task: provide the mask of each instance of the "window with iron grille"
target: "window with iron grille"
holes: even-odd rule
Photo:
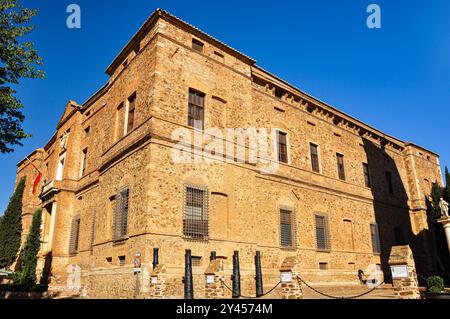
[[[200,267],[201,265],[201,263],[202,257],[198,256],[192,256],[191,260],[192,262],[192,266],[195,267]]]
[[[344,155],[337,153],[336,155],[337,161],[338,175],[339,179],[344,180],[346,179],[345,175],[344,160]]]
[[[379,235],[379,232],[377,224],[371,224],[370,226],[371,232],[371,236],[373,252],[378,254],[381,253],[381,247]]]
[[[115,241],[120,240],[126,238],[127,234],[127,222],[128,218],[129,198],[129,189],[127,188],[122,190],[115,196],[113,201],[114,209],[113,233],[113,240]]]
[[[127,126],[126,133],[130,132],[134,129],[135,123],[135,117],[136,97],[136,93],[135,93],[129,97],[128,100],[128,108],[127,113],[128,111],[127,120]]]
[[[277,131],[277,143],[278,157],[278,161],[284,163],[288,163],[287,146],[287,133],[285,133],[281,131]]]
[[[369,188],[371,187],[371,182],[369,170],[369,165],[367,163],[363,163],[363,170],[364,176],[365,186]]]
[[[386,179],[388,186],[389,194],[393,195],[394,193],[393,183],[392,180],[392,173],[390,172],[386,172]]]
[[[76,254],[78,251],[79,247],[79,243],[80,223],[81,222],[80,217],[75,217],[72,221],[70,237],[69,246],[69,253],[72,254]]]
[[[204,126],[204,112],[205,94],[191,89],[189,91],[188,115],[188,125],[195,128],[203,130]]]
[[[208,240],[209,234],[208,190],[202,187],[187,185],[185,188],[185,202],[183,222],[183,233],[185,237],[198,240]]]
[[[312,170],[315,172],[320,173],[319,158],[318,145],[316,145],[312,143],[310,143],[310,150],[311,158]]]
[[[295,237],[296,239],[294,212],[284,209],[280,209],[280,239],[282,247],[291,248],[295,248]]]
[[[327,270],[328,268],[328,263],[324,262],[320,262],[319,265],[319,269],[322,270]]]
[[[316,235],[316,239],[317,249],[320,250],[330,250],[330,245],[328,227],[328,220],[327,216],[323,215],[315,215]]]

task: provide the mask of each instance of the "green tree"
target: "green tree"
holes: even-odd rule
[[[15,283],[20,285],[24,285],[28,287],[32,287],[36,285],[36,267],[38,258],[38,254],[40,249],[41,243],[41,234],[42,210],[38,209],[34,214],[28,235],[22,252],[21,253],[21,264],[20,271],[14,275],[14,279]]]
[[[432,184],[431,197],[432,208],[433,216],[436,218],[440,216],[440,210],[439,205],[440,199],[442,196],[442,189],[439,183],[436,182]]]
[[[23,177],[16,188],[10,200],[1,222],[0,227],[0,268],[9,268],[14,262],[21,244],[22,222],[22,199],[26,178]]]
[[[450,202],[450,175],[447,165],[445,168],[445,173],[446,185],[444,189],[444,199],[448,202]]]
[[[25,8],[20,4],[18,0],[1,0],[0,3],[0,153],[9,153],[14,150],[9,146],[18,145],[22,145],[20,141],[29,136],[23,129],[22,125],[24,118],[22,111],[23,106],[19,99],[14,96],[16,92],[12,87],[18,84],[21,78],[40,78],[44,77],[44,73],[36,67],[42,65],[42,61],[37,52],[33,47],[33,43],[26,41],[20,41],[21,38],[31,32],[35,27],[28,25],[32,17],[36,15],[38,11]]]

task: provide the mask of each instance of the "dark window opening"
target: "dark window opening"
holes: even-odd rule
[[[319,269],[322,270],[327,270],[328,268],[328,263],[322,262],[320,263],[319,264]]]
[[[346,179],[345,174],[344,159],[344,155],[337,153],[336,156],[337,160],[337,164],[338,174],[339,179],[344,180]]]
[[[120,256],[118,257],[119,261],[119,266],[125,266],[126,260],[126,256]]]
[[[203,53],[204,45],[204,43],[196,39],[192,39],[192,48],[197,51]]]
[[[136,98],[136,94],[134,93],[133,95],[128,98],[128,110],[127,129],[127,133],[133,130],[134,129],[135,121],[135,116]]]
[[[280,211],[280,229],[281,237],[280,235],[281,242],[281,246],[284,247],[295,247],[294,242],[295,238],[293,213],[294,212],[282,209]]]
[[[70,244],[69,251],[70,254],[74,254],[78,252],[79,246],[79,238],[81,221],[79,217],[77,217],[73,219],[72,224],[70,240]]]
[[[311,143],[310,146],[310,150],[312,169],[313,171],[319,173],[320,171],[319,161],[318,146],[314,144]]]
[[[390,172],[386,172],[386,179],[388,186],[389,194],[393,195],[394,193],[393,183],[392,180],[392,173]]]
[[[284,93],[285,92],[281,89],[277,87],[275,89],[275,97],[279,98],[280,100],[283,97]]]
[[[287,133],[286,133],[279,131],[278,132],[277,136],[278,154],[278,161],[284,163],[288,163],[287,146]]]
[[[379,235],[379,232],[377,224],[372,224],[370,225],[371,231],[371,237],[373,252],[378,254],[381,253],[381,247]]]
[[[369,165],[367,163],[363,163],[363,170],[365,186],[369,188],[371,187],[371,182],[369,170]]]
[[[191,89],[189,91],[188,115],[188,125],[195,128],[202,130],[204,129],[204,112],[205,94],[199,92]]]
[[[326,216],[322,215],[316,215],[315,217],[316,233],[316,239],[317,249],[320,250],[330,250],[330,247],[328,231],[328,221]]]
[[[113,241],[117,241],[125,238],[127,234],[127,222],[128,218],[129,198],[129,189],[124,189],[117,194],[117,195],[113,197],[114,212],[113,231]]]

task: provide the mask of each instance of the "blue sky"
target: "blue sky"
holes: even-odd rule
[[[21,0],[25,5],[39,9],[39,14],[33,21],[37,29],[29,36],[44,59],[46,78],[37,80],[23,80],[18,88],[18,96],[25,106],[25,128],[32,136],[12,154],[0,154],[0,215],[4,211],[13,189],[17,163],[35,149],[44,145],[54,133],[56,125],[69,98],[82,103],[108,80],[104,70],[146,19],[157,8],[162,8],[190,23],[257,60],[257,64],[322,100],[398,138],[415,143],[441,154],[441,166],[450,165],[449,134],[450,108],[450,1],[399,0],[379,1],[342,0],[292,1],[188,1],[54,0]],[[81,30],[66,28],[66,7],[73,2],[80,5],[82,12]],[[382,29],[368,29],[366,7],[374,2],[381,7]]]

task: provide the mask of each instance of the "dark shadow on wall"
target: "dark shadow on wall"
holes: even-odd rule
[[[423,277],[427,276],[428,270],[426,248],[424,243],[427,242],[427,234],[423,232],[417,235],[414,235],[412,228],[408,203],[408,195],[397,166],[394,159],[387,153],[383,145],[379,146],[366,139],[363,138],[363,144],[367,157],[370,173],[371,185],[371,189],[374,200],[374,208],[375,218],[379,231],[381,246],[381,265],[386,281],[389,282],[391,277],[391,272],[388,263],[391,250],[393,246],[400,245],[410,245],[416,264],[416,269],[419,275]]]
[[[435,258],[432,260],[435,260],[435,272],[434,274],[438,275],[444,279],[446,286],[450,285],[450,254],[449,254],[445,232],[442,225],[436,221],[442,216],[436,216],[433,210],[431,202],[428,196],[425,198],[427,209],[427,220],[429,227],[430,235],[430,239],[434,245],[433,249],[434,249]]]
[[[45,285],[49,284],[50,278],[52,274],[51,272],[52,264],[52,252],[49,252],[46,256],[45,258],[43,270],[41,279],[40,280],[40,284]]]

